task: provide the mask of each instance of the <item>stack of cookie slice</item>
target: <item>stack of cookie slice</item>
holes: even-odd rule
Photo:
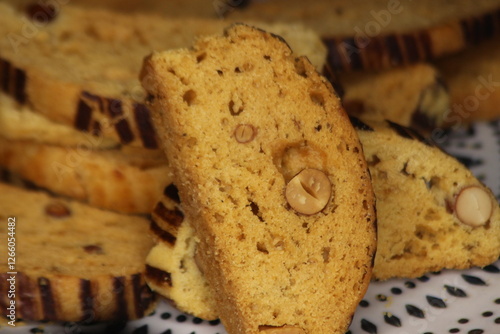
[[[2,19],[0,57],[0,164],[4,173],[37,189],[20,189],[5,185],[4,195],[19,202],[37,202],[36,206],[31,205],[14,210],[11,201],[1,201],[3,214],[15,216],[23,225],[23,230],[33,231],[33,240],[53,255],[42,262],[37,260],[38,248],[19,245],[19,279],[23,281],[17,296],[18,314],[26,320],[57,320],[64,321],[133,319],[144,315],[152,308],[151,295],[147,298],[143,274],[147,250],[152,246],[148,216],[172,179],[167,159],[158,146],[157,136],[148,109],[144,103],[145,93],[138,79],[143,57],[154,51],[188,46],[197,36],[222,32],[227,23],[219,20],[199,19],[165,19],[151,15],[123,15],[102,10],[83,9],[65,4],[60,6],[1,2],[0,9]],[[265,28],[282,35],[302,53],[307,54],[319,69],[323,66],[326,49],[314,33],[298,24],[261,24]],[[50,215],[47,208],[51,202],[61,203],[62,214]],[[44,234],[36,232],[41,221],[52,227]],[[82,272],[77,265],[76,259],[88,263]],[[30,206],[33,214],[23,213]],[[69,303],[75,306],[70,310],[65,308]],[[110,300],[100,300],[101,294]],[[127,243],[131,249],[124,252]],[[70,247],[67,253],[62,245]],[[115,231],[121,226],[123,233]]]
[[[123,14],[68,5],[31,5],[19,7],[1,3],[0,75],[0,165],[5,172],[31,185],[35,190],[2,184],[2,219],[14,217],[26,239],[19,238],[19,315],[28,320],[97,321],[133,319],[145,315],[154,305],[150,288],[173,300],[180,309],[210,320],[221,316],[230,333],[287,331],[294,333],[344,332],[370,278],[413,277],[430,270],[486,265],[499,257],[499,207],[491,192],[458,163],[410,129],[396,123],[429,126],[440,125],[450,104],[446,79],[452,77],[454,64],[443,59],[443,74],[424,62],[463,50],[499,31],[498,1],[451,4],[435,13],[427,2],[381,2],[355,5],[337,1],[320,1],[305,6],[299,1],[255,2],[197,18],[161,18],[148,14]],[[344,107],[364,121],[352,118],[353,128],[329,83],[315,71],[327,68],[344,86]],[[391,190],[414,191],[426,211]],[[374,190],[377,197],[379,252],[375,257]],[[255,23],[255,13],[288,23]],[[485,76],[485,88],[492,97],[496,78]],[[238,24],[225,31],[232,21],[241,19],[260,29]],[[401,215],[419,218],[399,225]],[[151,52],[182,48],[146,58]],[[325,44],[304,23],[319,32]],[[401,261],[414,263],[402,270]],[[4,310],[9,300],[0,300]],[[445,257],[451,252],[460,257]]]

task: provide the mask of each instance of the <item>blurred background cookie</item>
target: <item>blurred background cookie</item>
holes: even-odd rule
[[[378,233],[378,243],[373,278],[382,280],[394,277],[416,278],[428,272],[439,271],[443,269],[464,269],[476,266],[486,266],[497,260],[500,255],[500,206],[493,193],[483,184],[462,164],[413,130],[390,121],[380,122],[354,120],[372,176],[372,181],[377,201]]]
[[[155,297],[145,282],[143,275],[146,255],[152,245],[152,240],[149,234],[143,232],[147,229],[149,221],[144,217],[124,215],[98,209],[59,197],[50,196],[43,192],[24,189],[0,182],[0,216],[5,223],[0,226],[0,235],[5,240],[10,236],[15,235],[15,260],[14,267],[8,267],[7,252],[1,252],[0,277],[5,283],[9,277],[15,276],[15,294],[16,317],[28,321],[63,321],[85,323],[92,323],[102,321],[121,321],[143,317],[155,308]],[[0,302],[3,316],[9,314],[8,284],[1,284],[0,289]],[[10,230],[7,222],[10,216],[9,222],[14,222]]]

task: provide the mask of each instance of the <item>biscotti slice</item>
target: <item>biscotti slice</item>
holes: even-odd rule
[[[234,10],[228,11],[228,19],[237,20],[256,18],[262,21],[302,22],[319,33],[328,47],[329,52],[328,61],[332,67],[341,70],[364,69],[378,69],[410,64],[420,61],[439,58],[449,54],[456,53],[483,40],[491,39],[500,32],[500,0],[456,1],[441,0],[397,1],[378,0],[374,1],[364,1],[322,0],[310,2],[306,5],[300,0],[274,0],[272,1],[251,1],[248,6],[241,7],[235,6]]]
[[[344,94],[342,98],[344,107],[349,115],[361,117],[367,119],[382,120],[386,119],[402,125],[409,126],[425,131],[429,131],[442,125],[442,121],[450,107],[450,99],[447,88],[436,68],[428,64],[422,63],[383,71],[360,71],[348,73],[340,73],[337,77],[342,86]]]
[[[0,89],[14,98],[18,103],[27,105],[51,120],[97,136],[102,136],[124,144],[153,148],[157,148],[156,134],[150,116],[150,112],[143,102],[145,93],[137,79],[144,56],[154,51],[189,46],[197,36],[222,32],[225,24],[221,19],[177,18],[137,14],[126,15],[102,10],[75,7],[70,4],[59,6],[38,4],[26,7],[16,8],[6,3],[0,3],[0,35],[4,37],[0,41]],[[299,54],[306,54],[321,67],[326,59],[326,49],[317,35],[311,30],[297,24],[261,24],[266,28],[286,36]]]
[[[31,141],[12,141],[0,137],[0,166],[19,176],[23,179],[57,194],[67,196],[96,207],[126,213],[136,213],[149,214],[162,192],[164,187],[171,183],[171,176],[170,169],[164,154],[161,150],[148,150],[141,148],[123,147],[119,149],[97,150],[81,147],[67,147],[52,145]]]
[[[95,149],[102,149],[117,148],[121,144],[108,138],[92,136],[91,134],[79,131],[70,126],[53,122],[39,113],[36,113],[28,107],[19,105],[11,98],[5,94],[0,93],[0,133],[2,137],[11,140],[30,140],[42,143],[70,147],[83,147]]]
[[[496,40],[489,42],[485,42],[458,55],[444,59],[436,63],[436,66],[440,71],[448,87],[451,101],[451,108],[444,118],[444,125],[448,127],[457,127],[469,124],[476,121],[494,120],[500,118],[500,43]]]
[[[146,281],[152,290],[171,301],[180,310],[206,320],[216,320],[218,316],[212,291],[195,261],[195,253],[198,241],[189,220],[185,218],[178,197],[176,187],[172,184],[165,188],[165,193],[155,206],[151,216],[151,230],[156,243],[147,256],[145,276]]]
[[[160,132],[160,139],[171,164],[186,218],[191,222],[198,242],[195,253],[198,263],[214,295],[217,312],[229,333],[254,333],[278,331],[290,331],[296,333],[345,333],[357,304],[364,294],[371,277],[371,269],[376,243],[374,201],[369,175],[358,138],[328,81],[319,75],[307,59],[295,56],[282,38],[250,26],[238,24],[227,29],[224,35],[202,38],[191,48],[152,54],[146,59],[142,74],[142,80],[154,109],[154,121]]]
[[[462,269],[474,266],[485,266],[497,260],[500,255],[500,210],[498,202],[492,192],[473,175],[466,167],[411,129],[392,122],[363,122],[355,120],[368,164],[377,201],[378,233],[378,244],[373,277],[381,280],[393,277],[418,277],[428,272],[444,269]]]
[[[154,297],[144,280],[145,258],[153,243],[147,231],[148,219],[137,216],[123,215],[98,209],[76,202],[50,196],[42,192],[31,191],[0,183],[0,217],[4,223],[0,227],[0,235],[4,241],[9,240],[15,254],[13,261],[7,251],[1,252],[0,258],[1,278],[3,282],[14,282],[15,292],[11,298],[9,292],[10,284],[0,284],[0,303],[3,315],[10,316],[9,306],[15,302],[15,317],[30,320],[89,322],[116,320],[121,321],[143,317],[154,308]]]

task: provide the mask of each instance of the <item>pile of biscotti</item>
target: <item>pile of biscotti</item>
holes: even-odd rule
[[[460,269],[490,264],[500,256],[500,207],[494,195],[461,164],[432,143],[433,130],[496,117],[492,101],[495,97],[495,56],[489,56],[500,29],[500,2],[490,1],[448,3],[439,1],[350,3],[323,0],[304,6],[300,1],[220,2],[191,1],[176,2],[90,1],[45,4],[25,1],[0,2],[0,162],[2,173],[0,210],[3,221],[14,217],[15,227],[1,226],[0,233],[6,237],[14,231],[16,266],[9,269],[7,255],[1,254],[2,277],[17,271],[16,317],[27,320],[72,321],[82,323],[140,318],[154,309],[156,294],[168,298],[181,310],[206,319],[220,318],[229,333],[344,333],[371,280],[416,276],[445,268]],[[453,108],[456,99],[463,98],[468,116]],[[426,137],[409,126],[420,128],[432,138]],[[3,310],[11,301],[1,298]],[[7,287],[2,286],[0,293],[7,297]],[[474,78],[485,86],[475,88]],[[468,85],[476,95],[466,95]]]

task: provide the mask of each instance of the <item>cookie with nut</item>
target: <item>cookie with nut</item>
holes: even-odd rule
[[[247,25],[237,24],[228,28],[223,36],[210,36],[200,40],[190,49],[156,53],[146,59],[145,75],[151,79],[146,88],[152,98],[152,107],[164,148],[174,171],[174,183],[178,186],[185,222],[192,225],[192,240],[198,240],[189,263],[194,263],[213,292],[215,310],[229,333],[287,333],[292,334],[346,333],[355,310],[369,284],[376,245],[376,224],[373,190],[359,140],[331,85],[306,58],[295,54],[281,37]],[[188,91],[196,92],[196,104],[182,101]]]
[[[377,202],[378,232],[378,250],[375,260],[374,277],[378,279],[386,279],[394,277],[418,277],[428,272],[446,269],[464,269],[476,266],[485,266],[497,260],[500,255],[500,210],[498,202],[490,189],[480,182],[466,166],[414,130],[389,121],[373,121],[353,119],[353,123],[357,128],[369,166]]]

